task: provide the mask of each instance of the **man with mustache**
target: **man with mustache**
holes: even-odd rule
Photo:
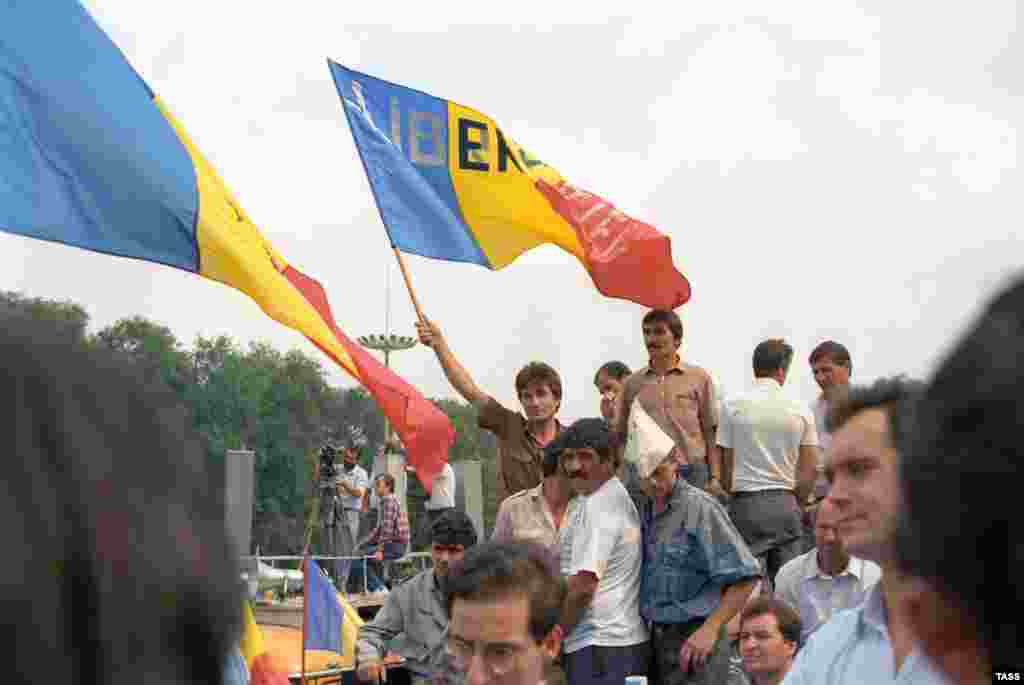
[[[589,418],[576,421],[547,448],[560,457],[561,466],[577,495],[570,504],[567,522],[560,534],[560,561],[562,575],[567,578],[568,592],[561,622],[565,632],[563,665],[569,685],[621,685],[627,675],[647,675],[651,655],[647,628],[639,613],[642,549],[642,531],[638,510],[616,474],[619,466],[611,432],[603,418]]]
[[[682,323],[675,311],[651,310],[642,319],[642,332],[650,363],[630,376],[624,383],[615,409],[616,429],[621,450],[628,438],[630,415],[634,401],[638,401],[643,408],[659,426],[675,443],[674,453],[680,473],[691,485],[705,489],[723,500],[727,495],[722,483],[722,467],[720,453],[716,446],[716,432],[720,416],[714,383],[709,373],[703,369],[683,362],[679,353],[683,337]]]
[[[502,498],[539,485],[542,479],[543,450],[563,429],[556,417],[562,398],[562,382],[556,370],[542,362],[530,362],[517,373],[515,380],[516,393],[523,409],[524,414],[507,409],[477,386],[469,373],[455,357],[437,325],[427,319],[415,324],[420,343],[433,349],[450,384],[469,403],[477,410],[479,426],[494,433],[498,439],[498,470],[497,483],[498,497]]]

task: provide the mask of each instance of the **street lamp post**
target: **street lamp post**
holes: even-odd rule
[[[391,334],[359,336],[356,340],[365,348],[383,352],[386,367],[390,369],[390,353],[410,349],[416,345],[416,339],[408,336],[402,336]],[[385,444],[388,444],[391,433],[390,423],[385,419]]]

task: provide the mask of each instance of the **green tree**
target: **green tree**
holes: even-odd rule
[[[36,319],[56,322],[61,333],[76,342],[85,342],[89,316],[85,309],[78,304],[70,301],[61,301],[35,297],[28,297],[20,293],[11,291],[0,291],[0,303],[24,312]]]

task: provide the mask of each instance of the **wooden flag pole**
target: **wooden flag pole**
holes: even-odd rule
[[[410,277],[401,252],[396,246],[392,248],[397,260],[410,297],[418,318],[421,323],[425,323],[426,319],[423,313],[417,297],[413,288]]]

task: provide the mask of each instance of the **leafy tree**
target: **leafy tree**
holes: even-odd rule
[[[89,316],[82,306],[70,301],[60,301],[28,297],[17,292],[9,291],[0,291],[0,303],[25,312],[30,316],[37,319],[56,322],[61,333],[74,341],[85,342]]]

